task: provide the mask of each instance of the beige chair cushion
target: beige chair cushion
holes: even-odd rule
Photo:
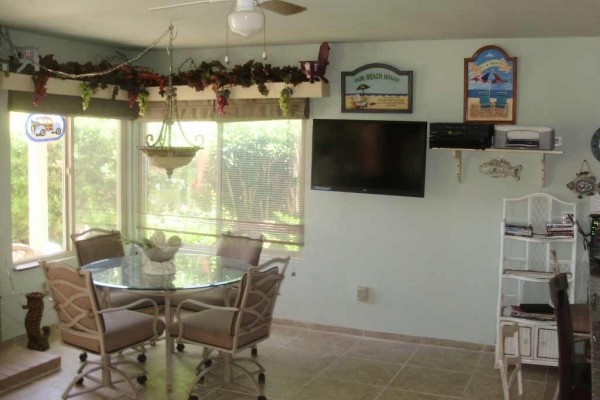
[[[182,318],[183,326],[183,338],[189,340],[226,349],[233,349],[233,344],[234,338],[231,334],[231,325],[233,318],[235,312],[209,309]],[[246,335],[240,335],[238,343],[238,347],[242,347],[259,340],[268,337],[270,327],[266,326],[261,329]],[[179,327],[176,322],[171,328],[171,335],[177,337],[179,334]]]
[[[151,339],[153,335],[152,327],[153,317],[142,313],[126,310],[122,310],[109,313],[103,314],[105,329],[105,344],[107,353],[112,353],[124,349],[141,342]],[[101,350],[99,341],[82,338],[68,332],[63,332],[62,337],[65,343],[87,350],[93,353],[99,354]],[[165,322],[158,318],[157,323],[157,332],[159,336],[165,330]]]

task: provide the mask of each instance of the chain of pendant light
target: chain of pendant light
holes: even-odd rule
[[[59,77],[70,79],[74,79],[89,78],[107,75],[112,73],[124,67],[132,64],[142,58],[159,43],[164,39],[167,34],[170,34],[173,38],[174,27],[171,23],[170,26],[154,41],[136,56],[117,65],[106,70],[89,73],[79,74],[72,74],[59,71],[48,68],[42,65],[36,60],[28,60],[33,64],[40,67],[40,69],[51,73]],[[18,57],[17,49],[12,42],[8,34],[3,34],[2,37],[8,42],[12,52]]]

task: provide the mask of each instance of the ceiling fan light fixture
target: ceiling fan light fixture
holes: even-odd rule
[[[249,37],[263,30],[264,26],[264,15],[259,6],[255,6],[253,0],[248,1],[244,0],[238,0],[235,10],[228,15],[228,23],[231,31],[244,37]]]

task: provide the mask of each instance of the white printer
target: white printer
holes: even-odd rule
[[[494,130],[494,148],[503,149],[525,149],[548,150],[553,150],[555,141],[554,137],[555,133],[553,128],[549,127],[524,126],[512,125],[495,125]]]

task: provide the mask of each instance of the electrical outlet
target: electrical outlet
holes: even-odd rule
[[[562,147],[563,145],[563,137],[555,137],[555,144],[554,142],[555,147]]]
[[[366,302],[368,299],[368,287],[360,286],[358,286],[357,289],[357,300],[359,301]]]

